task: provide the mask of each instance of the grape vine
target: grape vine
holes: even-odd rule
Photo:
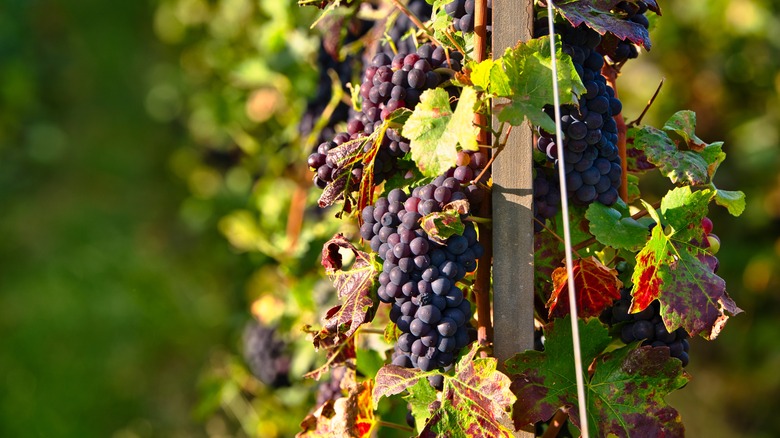
[[[686,385],[691,339],[698,336],[711,340],[718,336],[729,317],[742,312],[726,293],[725,282],[717,274],[720,242],[707,215],[713,201],[737,217],[744,209],[744,193],[716,188],[713,177],[725,157],[721,143],[707,143],[695,135],[695,115],[689,111],[676,112],[661,128],[625,122],[616,86],[623,65],[651,47],[648,14],[662,15],[656,0],[583,0],[555,3],[555,38],[549,38],[545,2],[535,2],[534,38],[484,60],[485,34],[495,31],[489,18],[497,5],[485,0],[434,0],[431,11],[415,0],[406,5],[395,0],[387,5],[365,5],[367,9],[400,15],[374,23],[382,29],[354,36],[363,46],[360,79],[352,84],[350,113],[325,114],[318,124],[339,129],[326,131],[307,161],[322,208],[331,208],[347,225],[322,248],[322,263],[340,301],[324,314],[322,329],[307,328],[317,349],[324,350],[325,363],[307,376],[320,379],[331,369],[338,370],[339,387],[324,392],[298,436],[367,436],[377,427],[409,429],[382,419],[398,409],[419,436],[511,436],[519,430],[546,430],[545,437],[568,424],[561,436],[575,435],[582,424],[578,414],[567,295],[562,293],[571,275],[575,285],[585,373],[589,433],[595,436],[682,436],[685,430],[677,411],[663,400],[665,395]],[[491,256],[490,241],[491,160],[501,160],[508,132],[523,128],[528,121],[534,126],[533,224],[517,224],[518,232],[533,225],[536,242],[535,314],[539,329],[537,348],[517,354],[502,364],[491,356],[490,302],[479,288],[489,286]],[[635,179],[652,170],[667,176],[672,188],[655,205],[644,200]],[[559,70],[563,156],[557,156],[549,47],[553,46]],[[574,266],[570,272],[563,264],[562,214],[575,224]],[[382,364],[370,373],[362,373],[364,349],[377,351]],[[564,183],[572,208],[561,212],[560,186]],[[318,4],[326,17],[340,9],[337,2]],[[490,116],[497,120],[495,128],[486,124]],[[556,179],[562,165],[566,181]],[[355,2],[340,5],[354,11]],[[389,397],[392,407],[379,407]]]

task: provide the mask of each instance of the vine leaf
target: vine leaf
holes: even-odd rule
[[[602,353],[611,341],[607,328],[594,318],[589,321],[578,320],[583,362],[586,366],[585,384],[589,429],[592,436],[636,437],[643,436],[683,436],[684,430],[678,411],[664,403],[664,396],[685,385],[688,380],[679,360],[670,357],[668,349],[649,347],[628,346],[606,353]],[[580,427],[575,368],[572,351],[571,320],[569,316],[545,327],[545,352],[527,351],[507,360],[507,372],[513,375],[512,387],[519,400],[514,409],[515,421],[518,427],[550,419],[560,407],[566,410],[575,426]]]
[[[428,235],[432,240],[440,244],[445,244],[447,239],[454,235],[462,235],[465,229],[465,226],[461,219],[462,215],[469,213],[469,205],[467,200],[459,200],[445,205],[442,212],[434,212],[422,217],[420,221],[421,227]]]
[[[333,338],[335,342],[352,335],[369,317],[368,313],[374,303],[370,296],[371,288],[378,274],[371,255],[357,249],[340,233],[323,245],[322,258],[322,264],[325,268],[327,275],[337,289],[338,297],[343,304],[334,307],[328,311],[325,320],[325,325],[321,331],[320,338]],[[348,271],[343,271],[343,261],[340,249],[350,250],[356,259]]]
[[[477,104],[477,97],[476,90],[471,87],[463,87],[456,109],[452,112],[448,92],[442,88],[438,88],[424,91],[420,97],[420,102],[404,125],[402,131],[403,136],[409,138],[412,158],[425,176],[438,176],[456,164],[458,145],[465,150],[478,150],[477,139],[478,127],[473,125],[474,111]]]
[[[731,191],[721,190],[716,188],[715,200],[716,204],[727,208],[728,212],[734,216],[739,216],[744,212],[746,205],[745,194],[741,191]]]
[[[555,9],[575,27],[583,23],[603,35],[609,32],[615,35],[618,39],[623,40],[627,39],[636,44],[643,46],[646,50],[650,50],[651,44],[648,30],[641,25],[628,20],[622,19],[620,14],[611,13],[622,0],[578,0],[580,1],[558,2],[554,3]],[[647,5],[660,15],[660,10],[655,2]]]
[[[722,152],[722,142],[707,144],[695,136],[695,114],[689,111],[680,111],[672,116],[665,124],[663,130],[645,126],[640,129],[636,128],[629,130],[628,136],[632,138],[634,146],[645,152],[648,161],[659,168],[662,173],[670,178],[672,182],[678,185],[705,185],[710,183],[720,164],[725,158],[726,154]],[[681,140],[674,140],[669,134],[673,134]]]
[[[681,187],[672,191],[662,200],[660,212],[668,227],[657,226],[653,228],[650,240],[636,256],[636,265],[632,279],[634,285],[631,312],[640,312],[656,299],[660,301],[662,318],[666,327],[670,332],[681,326],[691,335],[699,334],[708,339],[715,339],[728,319],[728,314],[735,315],[741,311],[726,292],[725,281],[714,273],[715,261],[710,253],[694,244],[695,238],[703,236],[700,220],[707,214],[707,204],[714,194],[711,190],[691,192],[689,187]],[[652,207],[645,205],[659,225],[662,219]]]
[[[378,272],[370,255],[356,249],[342,234],[338,234],[323,245],[322,264],[335,287],[341,304],[329,309],[324,318],[324,327],[314,334],[313,344],[316,349],[325,348],[329,356],[325,366],[309,374],[310,377],[318,378],[327,367],[344,362],[355,357],[353,336],[360,325],[370,321],[373,315],[369,313],[374,304],[370,292]],[[349,250],[355,258],[349,270],[344,270],[343,258],[339,250]]]
[[[691,150],[698,152],[703,151],[707,144],[695,135],[696,115],[693,111],[687,110],[676,112],[664,125],[662,130],[676,132],[686,143],[687,147]]]
[[[422,431],[431,417],[431,408],[437,401],[437,392],[429,383],[426,379],[419,379],[415,385],[408,388],[409,393],[405,398],[407,401],[415,421],[416,430]]]
[[[485,65],[472,67],[472,80],[475,85],[496,97],[504,97],[510,100],[506,103],[496,105],[499,120],[516,126],[522,124],[526,117],[534,124],[549,132],[555,132],[554,121],[541,109],[546,105],[551,105],[554,101],[554,92],[552,82],[550,78],[552,73],[549,37],[542,37],[520,44],[514,48],[507,49],[500,61],[486,61]],[[559,95],[562,104],[570,104],[577,105],[577,96],[586,91],[575,69],[570,56],[562,52],[560,39],[556,38],[555,42],[558,73]]]
[[[597,258],[592,256],[576,260],[573,264],[573,272],[577,304],[578,315],[583,318],[600,315],[605,308],[610,306],[615,300],[620,298],[620,290],[622,283],[618,278],[617,271],[602,264]],[[552,273],[553,285],[553,293],[547,303],[550,318],[559,318],[569,313],[568,276],[566,268],[560,266]]]
[[[371,395],[374,381],[367,380],[351,387],[347,396],[327,401],[314,412],[306,417],[301,424],[302,431],[296,434],[296,438],[316,438],[337,437],[364,438],[368,437],[375,422],[374,413],[371,403]]]
[[[600,243],[614,248],[635,251],[641,249],[646,242],[648,235],[648,228],[629,216],[628,209],[621,199],[613,208],[597,202],[590,204],[585,216],[588,220],[590,231]]]
[[[339,201],[345,201],[345,210],[349,210],[351,206],[348,198],[345,194],[351,191],[352,175],[352,168],[358,163],[362,162],[364,158],[363,148],[367,141],[370,141],[372,137],[364,137],[348,141],[328,151],[327,155],[329,160],[336,163],[337,175],[333,180],[326,185],[318,201],[319,207],[323,208],[334,204]]]
[[[497,362],[496,358],[474,358],[479,348],[475,342],[471,350],[462,357],[455,367],[454,375],[445,375],[440,401],[436,400],[429,404],[430,418],[422,431],[421,436],[446,436],[454,438],[464,437],[512,437],[514,432],[507,412],[515,401],[515,397],[509,389],[510,381],[508,377],[496,369]],[[438,373],[403,368],[392,365],[386,365],[377,374],[373,396],[375,407],[381,397],[397,394],[411,388],[409,399],[421,396],[427,401],[431,401],[430,393],[416,391],[419,380]]]

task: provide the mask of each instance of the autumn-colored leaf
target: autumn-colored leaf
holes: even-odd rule
[[[451,378],[445,378],[441,402],[441,409],[433,415],[423,431],[429,431],[437,434],[437,436],[449,435],[453,437],[514,437],[514,428],[511,424],[508,411],[516,399],[509,389],[510,381],[508,377],[496,369],[497,362],[495,358],[475,358],[479,346],[475,343],[470,351],[456,364],[455,375]]]
[[[338,365],[355,358],[354,334],[360,325],[370,321],[373,315],[371,311],[375,303],[371,297],[371,289],[378,274],[371,255],[356,249],[342,234],[338,234],[324,245],[322,253],[322,264],[335,287],[341,304],[332,307],[325,315],[323,328],[318,331],[309,330],[313,335],[313,344],[316,349],[325,349],[328,353],[326,364],[306,376],[316,379],[331,366]],[[344,263],[340,250],[350,251],[355,259],[348,270],[344,270]]]
[[[605,308],[610,306],[615,300],[620,298],[620,289],[623,283],[617,278],[618,274],[616,270],[607,267],[594,257],[590,256],[582,259],[574,260],[572,271],[574,278],[578,315],[583,318],[599,315]],[[553,272],[552,276],[554,288],[552,295],[547,303],[550,318],[559,318],[569,313],[568,277],[566,268],[560,267]]]
[[[654,227],[650,239],[645,246],[636,256],[636,265],[632,279],[633,284],[631,312],[640,312],[656,299],[660,301],[662,318],[668,331],[672,331],[682,326],[691,335],[701,334],[708,339],[715,339],[728,318],[728,314],[735,315],[741,311],[726,292],[725,281],[714,273],[713,255],[690,241],[701,233],[701,220],[707,212],[707,204],[714,194],[709,190],[692,192],[688,186],[672,190],[663,200],[660,213],[668,224],[668,235],[661,226]],[[646,205],[652,216],[658,223],[662,220],[657,211]]]
[[[496,358],[475,358],[478,347],[475,343],[471,349],[455,366],[454,375],[443,375],[444,381],[440,400],[431,401],[429,392],[412,390],[410,398],[422,397],[431,402],[429,406],[430,418],[420,436],[445,436],[453,438],[468,437],[512,437],[514,430],[507,412],[516,399],[509,389],[509,378],[496,369]],[[439,373],[435,371],[427,372],[387,365],[377,374],[374,396],[375,405],[381,397],[397,394],[413,387],[422,379]]]
[[[329,161],[336,163],[337,176],[325,186],[317,204],[323,208],[334,204],[339,201],[344,201],[348,200],[347,193],[352,191],[356,188],[350,186],[352,179],[352,168],[364,159],[363,147],[366,142],[371,140],[369,136],[348,141],[328,151],[327,155]],[[350,205],[345,205],[346,209],[349,210]]]
[[[559,2],[554,3],[555,9],[575,27],[583,23],[603,35],[608,32],[614,34],[618,39],[623,40],[627,39],[636,44],[643,46],[646,50],[650,50],[651,44],[648,30],[641,25],[625,19],[620,19],[620,14],[610,12],[616,9],[616,5],[624,0],[577,0],[579,1]],[[655,4],[655,11],[660,11]]]
[[[684,431],[678,411],[664,403],[664,397],[669,393],[684,386],[689,378],[682,370],[680,361],[670,357],[667,348],[640,347],[636,344],[604,353],[612,339],[605,326],[593,317],[589,322],[578,320],[583,362],[587,369],[584,374],[590,436],[607,437],[681,437]],[[580,428],[575,366],[573,362],[571,324],[570,315],[545,327],[545,352],[529,351],[519,354],[507,361],[507,372],[513,375],[512,387],[518,398],[514,411],[514,418],[518,427],[549,420],[560,407],[567,411],[573,424]]]
[[[314,412],[306,417],[301,424],[302,431],[297,434],[295,438],[364,438],[368,437],[375,422],[371,401],[371,397],[373,382],[368,380],[357,384],[350,388],[348,396],[327,401]]]
[[[450,209],[440,212],[434,212],[422,217],[420,225],[422,229],[427,233],[431,240],[440,244],[444,244],[448,238],[454,235],[462,235],[466,227],[461,220],[461,214],[455,209]]]
[[[322,264],[326,269],[326,273],[333,283],[338,293],[338,297],[342,304],[330,310],[325,318],[325,324],[319,338],[333,337],[335,343],[352,335],[360,325],[367,321],[369,311],[374,303],[370,295],[371,288],[378,274],[371,255],[355,248],[341,233],[324,244],[322,255]],[[344,271],[342,257],[340,249],[348,250],[354,255],[355,259],[349,270]]]

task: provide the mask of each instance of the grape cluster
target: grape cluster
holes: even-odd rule
[[[462,54],[451,51],[449,61],[443,48],[434,46],[428,43],[423,45],[414,53],[400,53],[392,58],[385,53],[380,53],[375,56],[366,70],[359,94],[363,97],[362,109],[347,125],[347,132],[337,134],[332,141],[322,143],[308,158],[308,164],[316,173],[314,181],[318,187],[323,188],[338,177],[343,171],[338,154],[327,153],[347,141],[370,135],[378,128],[391,112],[402,107],[413,109],[418,102],[422,91],[437,87],[450,78],[441,72],[441,67],[459,71]],[[386,179],[396,171],[398,159],[410,151],[410,140],[403,138],[395,129],[388,129],[382,139],[374,161],[374,178],[377,183]],[[357,163],[351,170],[359,182],[362,173],[362,163]],[[373,145],[367,142],[364,147],[364,151],[368,151]]]
[[[361,114],[352,123],[363,126],[364,132],[371,134],[387,116],[395,110],[402,107],[413,109],[418,102],[422,91],[437,87],[450,77],[441,73],[440,68],[447,68],[455,71],[460,70],[463,57],[459,52],[451,52],[448,59],[445,49],[426,43],[413,52],[400,52],[393,57],[385,53],[377,54],[366,69],[360,91],[363,101]]]
[[[606,79],[601,74],[601,69],[604,64],[604,57],[595,50],[601,39],[599,34],[583,25],[576,28],[562,24],[555,28],[562,35],[563,51],[571,56],[574,66],[586,89],[579,99],[578,106],[565,105],[560,108],[564,148],[564,156],[559,158],[554,134],[540,130],[537,147],[559,166],[562,162],[565,169],[568,196],[578,205],[587,205],[597,200],[604,205],[612,205],[617,201],[622,171],[617,145],[617,125],[613,117],[621,112],[622,104],[615,96],[614,90],[606,83]],[[537,20],[537,35],[546,35],[548,31],[546,21]],[[549,116],[554,117],[554,107],[548,105],[545,109]]]
[[[647,18],[644,14],[648,10],[648,6],[643,2],[631,3],[633,2],[622,1],[615,6],[615,11],[626,14],[625,20],[638,24],[647,29],[649,28],[649,22]],[[608,50],[602,45],[600,50],[608,59],[613,64],[621,63],[638,57],[638,50],[636,45],[627,40],[619,40],[613,50]]]
[[[534,198],[533,207],[533,211],[536,221],[534,222],[535,232],[541,232],[543,229],[542,225],[548,219],[552,218],[558,213],[561,203],[560,189],[558,182],[558,176],[552,173],[549,168],[538,165],[534,163],[535,174],[533,182],[533,194]]]
[[[654,347],[668,347],[671,356],[680,360],[683,366],[687,366],[689,359],[688,353],[689,349],[688,333],[681,327],[671,333],[667,331],[660,315],[660,304],[658,300],[651,302],[649,306],[639,313],[630,314],[631,300],[630,289],[625,288],[621,290],[621,298],[617,301],[602,314],[601,319],[611,326],[620,324],[620,336],[622,341],[627,344],[636,341],[642,341],[642,345],[650,345]]]
[[[417,29],[416,25],[403,13],[398,13],[395,17],[394,21],[387,34],[392,41],[395,47],[394,51],[391,44],[387,41],[380,42],[379,51],[391,55],[396,52],[401,53],[411,53],[415,51],[416,45],[415,38],[409,34]],[[405,5],[413,14],[423,22],[430,20],[432,13],[432,6],[424,0],[411,0]],[[379,25],[383,26],[386,24],[380,21]]]
[[[255,322],[251,322],[245,328],[243,337],[244,353],[244,358],[251,371],[261,382],[274,388],[285,387],[290,385],[289,377],[291,358],[286,350],[286,345],[284,341],[276,337],[276,332],[274,328],[265,326]]]
[[[444,6],[445,11],[449,16],[453,18],[453,26],[456,31],[461,31],[465,33],[469,33],[474,31],[475,23],[475,0],[454,0]],[[487,0],[486,24],[487,32],[492,32],[492,0]]]
[[[391,303],[390,318],[402,333],[398,339],[393,356],[393,364],[405,367],[414,367],[426,371],[451,365],[459,350],[470,342],[468,322],[472,313],[470,303],[456,283],[476,268],[478,259],[484,250],[477,240],[477,233],[472,223],[466,222],[464,234],[451,236],[442,244],[429,237],[421,227],[420,221],[423,216],[440,211],[447,203],[468,198],[456,178],[443,175],[430,184],[412,189],[411,195],[400,189],[391,190],[387,197],[379,198],[373,206],[367,206],[362,212],[361,236],[383,260],[383,270],[379,277],[378,297],[382,302]]]

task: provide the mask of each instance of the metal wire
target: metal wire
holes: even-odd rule
[[[589,438],[588,424],[581,352],[575,289],[573,274],[573,266],[568,204],[565,174],[563,163],[564,152],[562,138],[561,121],[556,52],[554,34],[554,12],[551,0],[547,0],[548,22],[550,41],[552,77],[554,96],[554,106],[556,130],[556,139],[561,197],[561,204],[563,220],[565,250],[569,300],[572,330],[575,367],[580,422],[580,426],[583,438]]]

